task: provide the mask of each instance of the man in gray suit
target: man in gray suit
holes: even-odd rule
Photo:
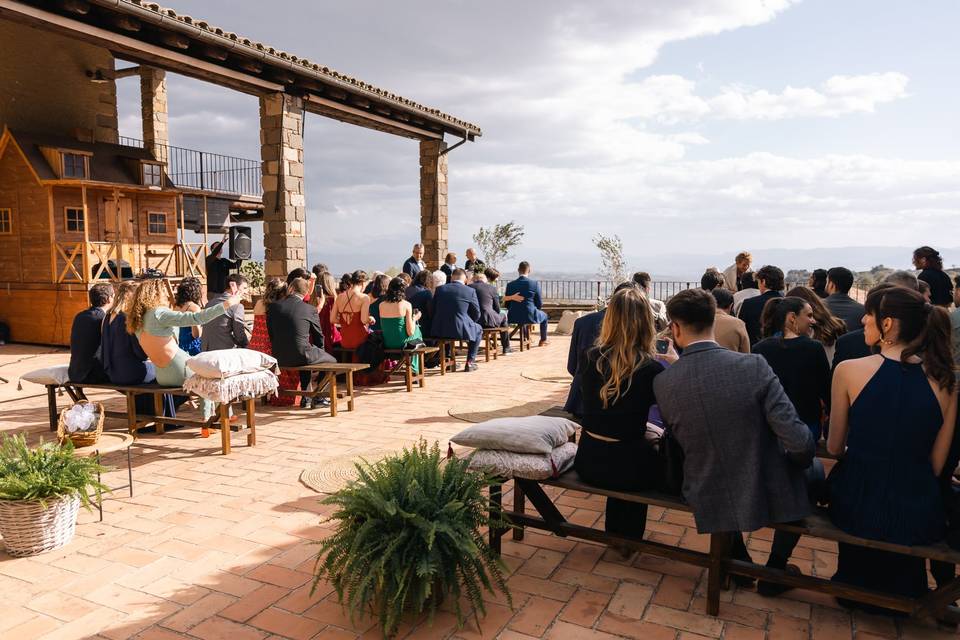
[[[749,561],[749,556],[739,532],[749,532],[772,524],[799,520],[811,512],[805,469],[814,463],[815,443],[809,429],[800,419],[773,371],[761,356],[733,352],[719,346],[714,340],[715,299],[710,293],[695,288],[676,294],[666,305],[674,341],[683,351],[679,360],[654,379],[654,389],[663,419],[684,453],[683,495],[692,508],[699,533],[732,533],[732,555]],[[787,561],[800,536],[776,532],[767,566],[787,570]],[[761,582],[760,592],[771,596],[784,590],[777,585]]]

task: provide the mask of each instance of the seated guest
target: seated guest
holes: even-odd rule
[[[815,323],[812,327],[811,337],[822,345],[829,362],[833,361],[837,340],[849,330],[843,321],[832,314],[824,303],[822,298],[816,294],[813,289],[803,286],[798,286],[793,288],[786,293],[786,297],[798,297],[806,301],[810,305]]]
[[[841,361],[865,357],[876,353],[876,349],[868,345],[865,340],[863,327],[861,323],[856,330],[850,330],[837,340],[835,351],[832,361],[832,366],[834,370]],[[906,271],[896,271],[883,278],[882,282],[874,287],[871,291],[890,286],[903,286],[916,291],[919,291],[919,282],[916,276]]]
[[[701,288],[707,291],[712,291],[719,287],[724,287],[724,276],[714,268],[708,268],[701,277]],[[731,293],[731,300],[732,298],[732,291]]]
[[[757,272],[756,277],[759,287],[760,295],[744,300],[737,316],[745,323],[752,346],[762,338],[761,318],[763,310],[769,300],[783,296],[784,282],[784,274],[778,267],[768,265],[763,267]]]
[[[924,246],[915,250],[913,254],[913,265],[920,270],[918,277],[919,281],[926,282],[930,287],[930,303],[947,308],[953,301],[953,284],[949,277],[943,270],[943,263],[942,258],[938,251],[928,246]]]
[[[71,353],[68,371],[69,380],[76,382],[101,383],[108,381],[102,364],[96,355],[101,341],[101,331],[106,311],[114,301],[114,290],[112,285],[104,283],[94,285],[88,292],[90,307],[79,313],[74,317],[71,330],[70,347]]]
[[[220,256],[226,242],[228,233],[224,232],[223,238],[211,244],[209,253],[205,259],[207,287],[207,295],[208,299],[226,289],[226,279],[232,269],[239,269],[242,264],[242,259],[232,260]]]
[[[826,290],[827,274],[827,270],[820,268],[813,271],[808,281],[808,287],[814,291],[819,298],[823,299],[829,296]]]
[[[239,348],[246,348],[249,343],[245,322],[245,311],[242,302],[229,308],[227,313],[214,318],[204,325],[202,336],[202,348],[204,352],[216,350]],[[227,279],[227,290],[215,296],[206,304],[207,308],[223,304],[225,300],[239,296],[242,301],[248,294],[248,284],[246,278],[239,274],[231,274]]]
[[[484,328],[508,327],[506,315],[502,312],[499,302],[499,296],[496,286],[487,282],[488,277],[486,272],[490,272],[495,281],[499,276],[499,272],[492,268],[487,268],[485,273],[477,273],[475,281],[468,286],[476,292],[480,308],[480,325]],[[508,354],[512,352],[509,342],[509,333],[505,331],[499,334],[503,353]]]
[[[287,285],[285,281],[278,278],[271,278],[266,283],[263,295],[254,306],[253,313],[253,329],[248,348],[259,351],[268,355],[272,355],[272,349],[269,336],[266,313],[270,305],[286,297],[287,293]],[[297,372],[285,370],[280,373],[279,385],[281,389],[297,389],[299,384],[299,376]],[[270,398],[269,403],[273,406],[293,406],[296,402],[296,396],[279,394]]]
[[[656,299],[651,296],[650,288],[652,280],[648,272],[637,272],[633,274],[632,281],[647,297],[654,317],[656,330],[660,332],[666,329],[668,323],[665,304],[661,301]]]
[[[449,283],[453,272],[457,268],[456,263],[457,258],[455,253],[450,252],[446,254],[444,263],[440,266],[440,270],[447,276],[447,283]]]
[[[318,278],[318,298],[323,298],[318,307],[319,316],[324,336],[324,349],[332,355],[334,349],[341,344],[341,335],[339,329],[333,324],[330,311],[333,309],[337,293],[336,288],[337,284],[333,276],[328,272],[324,272]]]
[[[798,416],[777,377],[761,356],[737,353],[722,348],[714,341],[715,299],[708,293],[695,288],[677,293],[667,304],[675,344],[684,350],[679,360],[654,379],[654,389],[662,418],[684,453],[682,494],[692,508],[699,533],[731,532],[733,558],[750,560],[740,532],[752,531],[772,524],[799,520],[811,512],[805,469],[812,467],[816,446],[809,429]],[[784,569],[799,535],[776,533],[767,566]]]
[[[663,475],[661,458],[645,438],[646,426],[651,406],[656,403],[653,391],[654,378],[665,369],[656,359],[653,319],[647,298],[634,286],[615,292],[606,308],[596,345],[588,350],[580,368],[580,381],[583,405],[581,438],[575,460],[575,471],[588,483],[602,488],[620,491],[636,491],[660,487]],[[605,531],[642,540],[646,522],[647,505],[607,498]]]
[[[313,287],[310,281],[297,277],[288,287],[288,297],[267,306],[267,325],[273,354],[281,368],[335,362],[334,358],[323,349],[323,334],[317,313],[311,306],[302,304],[304,297],[310,293]],[[310,389],[313,374],[309,371],[299,372],[301,389],[306,390]],[[309,397],[302,397],[300,407],[309,409],[315,405]]]
[[[744,273],[748,272],[752,263],[752,256],[748,251],[743,251],[736,255],[734,264],[725,269],[722,275],[724,280],[724,286],[734,294],[742,288],[742,277]]]
[[[348,273],[344,273],[338,283],[337,290],[337,295],[350,289],[352,285],[351,286],[351,282],[352,274]]]
[[[822,345],[809,337],[816,323],[811,306],[803,298],[795,297],[773,298],[765,307],[762,321],[764,338],[753,347],[753,352],[763,356],[773,370],[801,420],[807,425],[816,442],[820,439],[823,407],[829,407],[831,377],[830,364]]]
[[[760,295],[754,272],[748,271],[741,276],[740,290],[734,293],[734,304],[733,311],[735,316],[739,316],[740,309],[744,300]]]
[[[202,308],[202,292],[200,280],[194,277],[186,277],[179,283],[176,290],[174,310],[181,312],[196,312]],[[201,334],[203,329],[199,326],[192,327],[181,327],[179,331],[179,342],[180,348],[192,356],[196,355],[201,352],[202,348]]]
[[[584,315],[576,320],[573,326],[567,362],[567,371],[573,377],[564,410],[576,416],[583,416],[583,406],[581,390],[581,370],[587,351],[594,346],[600,334],[601,327],[606,313],[606,308]],[[636,288],[635,284],[631,281],[622,283],[616,287],[614,294],[629,288]]]
[[[373,330],[381,330],[380,322],[379,308],[385,297],[388,288],[391,281],[390,277],[384,274],[380,274],[375,276],[368,290],[368,294],[371,299],[368,312],[370,317]]]
[[[403,263],[402,271],[415,278],[419,272],[426,270],[426,266],[423,261],[424,251],[424,245],[419,243],[413,246],[412,255]]]
[[[464,266],[465,271],[469,274],[478,273],[483,273],[487,267],[484,262],[477,257],[474,249],[469,247],[466,251],[466,260]]]
[[[717,303],[717,310],[714,329],[716,341],[719,345],[732,351],[743,353],[750,353],[750,343],[745,324],[739,319],[732,315],[733,295],[726,287],[716,287],[710,291]]]
[[[480,318],[480,308],[476,292],[465,285],[466,275],[462,269],[455,269],[449,283],[437,288],[430,305],[431,327],[431,335],[436,338],[465,340],[469,346],[464,371],[471,372],[477,369],[476,359],[482,334],[482,330],[478,322]]]
[[[363,291],[363,292],[369,296],[371,296],[371,300],[375,299],[371,294],[379,278],[385,275],[382,271],[374,271],[372,275],[368,281],[366,286]]]
[[[419,272],[412,282],[405,290],[405,299],[410,302],[419,293],[428,290],[430,281],[432,278],[432,274],[429,270],[424,270]]]
[[[943,539],[947,528],[938,477],[944,469],[953,437],[957,410],[953,367],[949,339],[949,319],[946,311],[925,301],[919,292],[893,285],[869,292],[863,323],[866,343],[880,347],[880,354],[840,363],[834,373],[831,422],[827,443],[829,453],[843,457],[830,474],[830,518],[837,527],[854,536],[903,545],[930,545]],[[924,559],[840,543],[835,581],[903,596],[920,597],[929,592]]]
[[[434,294],[437,288],[444,285],[446,281],[446,275],[441,271],[438,270],[433,272],[428,271],[420,272],[427,275],[421,278],[425,284],[425,288],[409,299],[414,310],[420,312],[420,327],[425,336],[432,336],[431,327],[431,311],[430,309]]]
[[[824,299],[824,303],[833,315],[844,321],[848,331],[860,327],[860,321],[864,314],[864,306],[848,295],[854,283],[854,275],[849,269],[842,267],[835,267],[828,270],[826,289],[829,295]]]
[[[369,309],[370,297],[362,291],[366,288],[367,280],[366,271],[358,270],[351,275],[349,288],[339,294],[331,311],[331,319],[334,324],[340,327],[341,337],[341,344],[344,349],[355,349],[365,342],[370,332],[368,328],[370,324]]]
[[[529,279],[530,265],[527,261],[523,261],[519,264],[518,271],[519,277],[507,285],[505,292],[506,296],[520,295],[524,297],[522,302],[516,302],[512,301],[507,303],[509,323],[522,325],[521,330],[526,331],[529,324],[538,324],[540,329],[540,339],[539,346],[544,346],[548,344],[547,335],[548,317],[542,310],[542,302],[539,284],[535,280]]]
[[[412,305],[403,298],[405,282],[402,278],[397,277],[390,281],[388,288],[380,307],[381,330],[383,335],[384,347],[388,349],[402,349],[408,344],[419,344],[423,342],[423,336],[417,322],[420,316],[419,312],[414,311]],[[419,373],[419,365],[418,358],[411,358],[411,367],[414,374]]]

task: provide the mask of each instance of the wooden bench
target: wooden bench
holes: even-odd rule
[[[404,376],[407,392],[412,392],[415,380],[421,388],[425,387],[425,354],[437,353],[441,348],[433,346],[420,345],[415,349],[385,349],[384,353],[388,359],[397,361],[395,365],[387,372],[388,376]],[[412,364],[415,357],[418,364],[418,372],[414,373]]]
[[[485,362],[489,362],[492,354],[494,360],[498,358],[499,338],[504,332],[508,333],[508,344],[509,342],[509,327],[499,327],[483,328],[483,346],[485,357]]]
[[[330,405],[330,417],[336,417],[338,409],[337,375],[344,375],[346,382],[346,397],[349,411],[353,411],[355,398],[353,373],[369,368],[369,364],[363,363],[334,362],[306,365],[298,367],[281,367],[285,371],[306,371],[324,373],[322,379],[318,380],[313,391],[289,389],[279,389],[278,393],[283,395],[302,396],[314,398],[328,394]]]
[[[452,368],[455,373],[457,370],[457,351],[460,340],[455,338],[433,338],[432,340],[436,345],[439,350],[440,356],[440,374],[444,376],[448,368]],[[448,354],[448,345],[449,347],[449,357]]]
[[[519,344],[519,349],[522,354],[525,348],[528,350],[531,348],[530,339],[530,327],[535,326],[535,325],[524,323],[522,324],[513,324],[509,336],[509,340],[514,340],[516,335],[518,336]]]
[[[106,411],[104,416],[127,419],[129,432],[134,435],[142,428],[151,424],[155,425],[156,433],[162,436],[166,424],[199,427],[203,430],[213,428],[221,430],[221,447],[224,455],[229,454],[231,450],[229,404],[220,404],[217,414],[206,420],[196,420],[163,416],[163,396],[168,394],[172,395],[187,396],[194,395],[185,391],[180,387],[172,387],[155,384],[134,385],[85,384],[67,382],[62,387],[74,402],[87,399],[84,393],[84,389],[99,389],[113,391],[123,394],[126,398],[126,412]],[[237,401],[243,403],[246,416],[247,441],[249,446],[256,446],[255,399],[250,398]],[[153,395],[154,415],[137,414],[135,401],[137,395]],[[46,385],[48,392],[48,406],[51,422],[51,430],[56,430],[56,385]]]
[[[501,512],[512,528],[490,527],[489,542],[495,552],[500,553],[502,535],[512,530],[514,540],[522,540],[525,527],[549,531],[561,536],[620,546],[633,550],[702,567],[707,570],[707,614],[718,616],[720,605],[720,592],[731,575],[744,576],[827,594],[903,612],[915,616],[928,615],[954,622],[960,621],[960,610],[953,604],[960,595],[960,577],[920,598],[902,597],[806,575],[798,576],[750,562],[730,558],[731,534],[722,533],[710,535],[710,552],[704,553],[645,539],[641,540],[608,533],[604,530],[571,523],[565,519],[542,487],[549,486],[681,511],[690,512],[690,507],[679,498],[652,491],[628,492],[603,489],[584,483],[573,470],[555,479],[538,481],[514,479],[514,510]],[[772,528],[818,538],[955,564],[960,563],[960,553],[941,543],[930,546],[905,546],[856,537],[839,530],[831,523],[824,510],[819,509],[800,524],[778,524]],[[495,484],[490,487],[491,515],[494,519],[502,504],[502,484]],[[527,514],[525,506],[528,498],[539,515]]]

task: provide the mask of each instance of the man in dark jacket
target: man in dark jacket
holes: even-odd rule
[[[849,269],[842,267],[835,267],[828,270],[826,290],[829,295],[823,300],[831,314],[844,321],[849,332],[861,328],[862,324],[861,320],[865,312],[864,305],[858,302],[848,295],[854,283],[854,275]]]
[[[508,327],[506,316],[502,311],[499,302],[499,294],[495,286],[487,282],[488,278],[487,273],[477,273],[474,277],[474,281],[468,286],[476,292],[480,309],[480,325],[484,328]],[[506,330],[499,333],[502,350],[505,355],[512,352],[509,342],[509,334]],[[490,267],[485,270],[493,272],[493,280],[500,276],[498,272]]]
[[[480,307],[476,292],[465,285],[465,272],[461,269],[457,269],[452,272],[451,281],[435,290],[431,305],[431,333],[432,337],[465,340],[468,344],[467,360],[464,371],[475,371],[477,367],[476,360],[483,328],[477,323],[480,318]]]
[[[267,326],[272,348],[272,352],[280,367],[294,367],[312,364],[335,362],[334,358],[323,349],[323,334],[316,308],[311,305],[303,304],[303,299],[311,290],[311,283],[302,278],[295,278],[289,286],[290,292],[287,298],[267,306]],[[313,375],[308,371],[300,371],[301,389],[306,390],[310,388]],[[304,396],[301,400],[301,408],[312,408],[313,404],[327,405],[328,401],[321,399],[314,403]]]
[[[446,254],[444,264],[440,265],[440,269],[447,277],[446,283],[451,283],[452,273],[457,269],[456,262],[457,258],[455,253],[450,252]]]
[[[785,278],[782,270],[774,266],[767,265],[761,268],[755,275],[761,295],[743,300],[738,316],[745,324],[750,340],[751,347],[762,338],[761,318],[764,307],[770,299],[782,297],[785,284]]]
[[[518,278],[507,285],[505,292],[505,298],[516,295],[524,297],[521,302],[508,302],[508,322],[521,325],[538,324],[540,328],[540,337],[539,346],[544,346],[548,344],[547,336],[548,316],[541,310],[542,304],[541,292],[538,282],[529,278],[531,269],[528,261],[522,261],[518,268]],[[524,326],[524,330],[528,327]]]
[[[414,278],[422,271],[426,270],[426,266],[423,261],[423,257],[425,252],[424,245],[418,243],[413,246],[412,255],[404,262],[402,271]]]
[[[113,302],[114,290],[112,284],[95,284],[88,292],[89,308],[77,314],[72,323],[70,343],[71,356],[68,371],[69,381],[91,383],[107,383],[108,379],[101,361],[97,356],[101,341],[102,327],[106,311]]]
[[[227,287],[227,279],[231,269],[239,269],[242,263],[241,259],[233,260],[221,257],[222,252],[228,233],[224,233],[224,238],[211,244],[210,251],[205,260],[207,284],[207,293],[208,299],[223,292]]]
[[[474,249],[469,247],[466,251],[466,260],[464,264],[464,268],[467,273],[471,275],[475,273],[479,274],[485,271],[486,267],[485,263],[477,257]]]

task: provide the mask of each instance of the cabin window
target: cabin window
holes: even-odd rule
[[[85,224],[84,211],[82,207],[65,207],[65,228],[67,232],[77,232],[82,233],[84,232]]]
[[[148,234],[153,235],[162,235],[167,233],[167,214],[163,212],[148,212]]]
[[[85,179],[88,177],[87,172],[87,156],[75,153],[63,152],[62,155],[63,169],[62,178],[74,178]]]
[[[161,165],[149,163],[142,164],[143,180],[143,184],[147,186],[162,186],[162,172]]]
[[[0,235],[9,235],[13,233],[13,225],[12,210],[8,208],[0,208]]]

